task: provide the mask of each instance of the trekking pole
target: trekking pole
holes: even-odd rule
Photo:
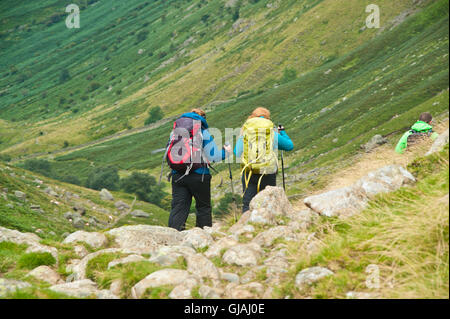
[[[229,161],[228,163],[229,173],[230,183],[231,185],[232,199],[236,207],[236,200],[234,194],[233,178],[232,175],[231,163]],[[235,208],[234,210],[234,216],[235,222],[237,221],[236,210]],[[227,141],[226,143],[226,146],[230,145]]]
[[[282,174],[283,188],[286,193],[285,177],[284,166],[284,158],[283,149],[281,152],[281,158],[282,170]],[[280,124],[278,126],[278,130],[280,133],[280,128],[284,127]]]

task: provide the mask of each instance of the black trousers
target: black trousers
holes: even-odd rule
[[[251,201],[257,194],[257,188],[259,180],[261,176],[260,174],[252,174],[247,189],[245,183],[245,177],[243,174],[242,181],[244,193],[243,196],[243,212],[249,211],[249,206]],[[264,190],[268,186],[276,186],[276,173],[274,174],[268,174],[263,176],[261,180],[260,187],[260,191]]]
[[[185,224],[188,217],[193,197],[195,198],[196,206],[196,227],[202,228],[206,226],[212,227],[211,189],[211,175],[202,175],[193,173],[178,180],[182,175],[177,173],[172,176],[172,203],[168,226],[181,231],[185,229]]]

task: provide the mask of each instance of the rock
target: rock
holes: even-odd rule
[[[361,189],[369,199],[376,195],[380,193],[385,193],[389,192],[394,191],[405,185],[412,184],[416,181],[413,175],[406,170],[402,167],[398,165],[388,165],[370,173],[366,176],[362,178],[354,184],[357,189]]]
[[[242,284],[244,285],[229,284],[226,289],[226,295],[231,299],[254,299],[258,297],[258,295],[260,295],[264,293],[264,287],[262,284],[255,282],[250,282],[252,283]]]
[[[47,187],[44,191],[46,193],[51,196],[56,197],[58,196],[58,192],[57,194],[51,187]]]
[[[242,244],[236,245],[227,250],[224,254],[222,258],[227,264],[234,264],[240,266],[253,266],[257,265],[259,259],[262,255],[262,250],[260,246],[254,243],[249,244]]]
[[[115,237],[115,243],[120,247],[126,251],[139,254],[155,252],[162,246],[180,245],[184,236],[175,229],[161,226],[141,225],[137,225],[133,226],[125,226],[113,229],[105,233]]]
[[[264,247],[268,247],[272,245],[275,240],[279,238],[282,238],[286,240],[295,240],[297,239],[295,235],[292,231],[288,226],[277,226],[269,229],[257,235],[253,241],[253,242],[258,244],[259,245]]]
[[[310,196],[304,199],[305,205],[320,214],[328,217],[337,216],[350,216],[355,214],[362,210],[366,206],[367,200],[363,193],[352,187],[346,187],[326,192],[321,194]]]
[[[211,235],[202,229],[197,227],[192,229],[181,232],[184,236],[183,245],[191,246],[192,247],[196,249],[199,249],[207,247],[213,243],[213,239]]]
[[[178,258],[187,256],[188,255],[192,255],[196,253],[194,249],[190,247],[184,246],[163,246],[156,251],[152,253],[149,262],[156,263],[163,266],[169,266],[175,264],[178,260]]]
[[[86,279],[86,268],[89,261],[94,258],[102,254],[119,253],[123,251],[121,249],[113,248],[108,248],[110,249],[106,249],[91,253],[87,255],[78,262],[71,267],[70,267],[72,272],[73,272],[75,280],[79,280]]]
[[[133,254],[126,257],[116,260],[112,261],[108,263],[108,269],[109,269],[118,265],[142,261],[146,260],[145,258],[139,255]]]
[[[115,202],[115,207],[119,210],[125,210],[130,208],[130,206],[122,201],[119,201]]]
[[[240,278],[239,275],[232,273],[221,273],[221,279],[233,283],[238,283],[240,282]]]
[[[74,251],[77,256],[81,258],[83,258],[89,254],[88,250],[83,246],[81,245],[78,245],[74,246]]]
[[[282,187],[275,187],[269,186],[255,196],[250,203],[250,215],[248,221],[249,222],[260,224],[264,224],[277,225],[277,217],[281,217],[286,216],[293,213],[293,209]]]
[[[427,156],[431,154],[439,151],[442,150],[445,145],[449,143],[449,130],[447,127],[447,130],[439,135],[434,142],[430,149],[425,155]]]
[[[192,278],[188,278],[185,282],[174,287],[174,288],[169,295],[170,300],[171,299],[192,299],[192,297],[191,292],[194,287],[198,285],[198,283],[196,279]]]
[[[110,291],[113,295],[117,296],[120,296],[122,290],[122,286],[123,284],[121,279],[115,279],[117,280],[113,280],[110,286],[109,292]]]
[[[140,299],[148,288],[153,288],[167,285],[171,285],[176,286],[181,284],[187,281],[188,279],[193,278],[187,271],[178,269],[164,269],[152,273],[139,282],[131,289],[132,297],[136,299]]]
[[[364,152],[369,152],[376,148],[377,147],[384,144],[388,142],[388,139],[383,137],[383,136],[378,134],[374,136],[373,136],[370,141],[369,141],[365,144],[361,145],[361,148],[366,151]]]
[[[149,218],[150,216],[150,214],[146,213],[141,210],[135,210],[129,214],[135,217],[145,218]]]
[[[44,265],[38,267],[34,269],[28,273],[28,276],[31,276],[37,279],[48,283],[52,285],[54,285],[62,281],[58,273],[49,267]]]
[[[365,292],[359,292],[349,291],[351,292],[347,292],[346,295],[347,299],[375,299],[376,297],[374,294]]]
[[[356,214],[365,208],[369,199],[380,193],[394,191],[401,187],[415,182],[415,178],[405,169],[398,165],[389,165],[372,172],[359,180],[350,186],[334,190],[317,195],[310,196],[305,198],[304,202],[309,208],[322,215],[330,217],[337,216],[347,217]]]
[[[19,200],[26,200],[27,195],[23,192],[19,191],[15,191],[14,194]]]
[[[113,195],[106,189],[104,188],[100,191],[99,195],[101,200],[108,201],[113,201],[114,199]]]
[[[201,254],[191,254],[185,256],[187,263],[187,271],[195,275],[200,278],[208,278],[214,280],[220,279],[220,274],[218,270],[212,262],[207,258]]]
[[[106,245],[108,241],[107,237],[104,234],[96,232],[90,232],[82,231],[81,230],[73,233],[66,237],[63,242],[65,244],[70,244],[78,242],[83,242],[96,249],[97,249]]]
[[[9,293],[13,293],[17,290],[27,288],[32,286],[28,283],[21,281],[9,279],[0,278],[0,297],[4,297],[5,296]]]
[[[79,213],[79,216],[84,216],[86,212],[86,210],[82,204],[77,204],[73,206],[73,210],[78,213],[77,216]]]
[[[68,220],[72,220],[76,217],[80,217],[82,217],[78,215],[78,216],[76,215],[78,214],[74,214],[71,212],[67,212],[62,216]]]
[[[222,251],[229,248],[239,244],[234,238],[230,237],[223,237],[216,242],[212,244],[209,248],[204,254],[207,258],[219,257],[220,256]]]
[[[99,299],[118,299],[118,297],[114,295],[108,290],[99,290],[94,282],[88,279],[74,281],[73,282],[55,285],[51,286],[49,289],[56,292],[65,294],[73,297],[80,298],[96,297]]]
[[[333,275],[334,273],[328,269],[323,267],[312,267],[303,270],[299,273],[297,275],[295,279],[295,285],[300,289],[304,287],[306,285],[310,285],[316,282],[325,277]]]
[[[83,229],[85,225],[85,223],[82,218],[78,217],[76,217],[74,218],[72,223],[75,228],[79,229]]]
[[[32,204],[31,206],[30,204],[30,210],[31,210],[38,213],[46,213],[41,209],[40,205],[36,205]]]
[[[16,230],[11,230],[0,226],[0,242],[6,241],[7,242],[11,242],[19,244],[27,244],[28,248],[26,249],[26,253],[33,252],[47,252],[51,254],[58,261],[58,252],[56,248],[40,244],[40,237],[35,234],[29,233],[22,233]]]
[[[223,289],[210,287],[205,285],[202,285],[199,289],[198,291],[201,298],[206,299],[220,299],[224,291]]]

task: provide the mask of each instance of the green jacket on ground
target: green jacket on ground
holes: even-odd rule
[[[425,122],[421,121],[417,121],[411,128],[411,130],[407,131],[400,139],[395,149],[396,153],[403,154],[407,146],[408,137],[412,134],[417,133],[432,133],[432,126],[429,124]],[[433,140],[437,138],[438,134],[434,132],[431,136]]]

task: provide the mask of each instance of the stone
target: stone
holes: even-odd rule
[[[34,252],[43,252],[43,253],[47,252],[51,254],[58,261],[58,252],[56,248],[40,244],[40,237],[35,234],[29,233],[22,233],[16,230],[11,230],[0,226],[0,242],[6,241],[7,242],[11,242],[19,244],[27,244],[28,246],[25,253]]]
[[[208,278],[214,280],[220,279],[220,274],[218,270],[213,263],[213,262],[201,254],[193,254],[185,256],[187,263],[187,271],[201,278]]]
[[[111,283],[109,291],[114,295],[119,297],[122,291],[122,280],[120,279],[115,279],[117,280],[113,280]]]
[[[227,250],[224,254],[222,258],[227,264],[242,266],[253,266],[257,265],[259,259],[262,255],[262,250],[260,246],[254,243],[249,244],[242,244],[236,245]]]
[[[375,299],[376,297],[374,294],[365,292],[361,292],[349,291],[351,292],[347,292],[346,295],[347,299]]]
[[[86,268],[89,261],[94,258],[102,254],[119,253],[123,251],[121,249],[113,248],[107,248],[109,249],[104,249],[87,255],[78,262],[72,266],[70,268],[74,275],[75,280],[79,280],[86,279]]]
[[[28,276],[31,276],[37,279],[48,283],[52,285],[58,284],[62,281],[60,275],[50,267],[43,265],[34,269],[28,273]]]
[[[445,145],[449,143],[449,130],[447,127],[447,130],[440,134],[436,139],[433,144],[425,155],[427,156],[431,154],[439,151],[442,150]]]
[[[46,193],[51,196],[56,197],[58,196],[58,192],[57,194],[51,187],[47,187],[44,191]]]
[[[0,297],[4,297],[5,296],[9,293],[13,293],[17,290],[24,289],[32,286],[28,283],[21,281],[17,280],[0,278]]]
[[[220,256],[222,251],[229,248],[239,244],[234,238],[227,236],[229,237],[224,237],[213,243],[204,254],[207,258],[219,257]]]
[[[108,269],[109,269],[118,265],[121,265],[129,263],[138,262],[146,260],[147,259],[139,255],[133,254],[126,257],[116,260],[112,261],[108,263]]]
[[[249,207],[250,211],[255,210],[266,210],[270,212],[272,216],[284,216],[290,213],[292,213],[293,209],[282,187],[277,187],[269,186],[255,196],[250,203]]]
[[[149,262],[156,263],[162,266],[170,266],[176,263],[180,257],[184,257],[188,255],[194,254],[196,253],[194,249],[190,247],[184,246],[163,246],[156,251],[152,253]]]
[[[68,283],[65,283],[51,286],[49,289],[56,292],[65,294],[73,297],[80,298],[84,298],[95,297],[99,299],[118,299],[118,297],[114,295],[108,290],[99,290],[94,282],[88,279],[79,280]]]
[[[231,299],[255,299],[260,295],[264,293],[264,287],[262,284],[255,282],[250,282],[252,283],[242,284],[244,285],[229,284],[226,288],[226,295]]]
[[[169,297],[171,299],[192,299],[192,295],[191,293],[193,288],[198,285],[198,283],[196,279],[192,278],[188,278],[187,280],[180,284],[174,287],[174,289],[170,292]]]
[[[133,298],[140,299],[144,294],[147,289],[152,288],[169,285],[177,286],[187,281],[188,279],[193,278],[191,274],[184,270],[176,269],[163,269],[152,273],[132,287],[131,293]]]
[[[26,200],[27,195],[23,192],[19,191],[15,191],[14,194],[19,200]]]
[[[184,235],[183,244],[192,247],[196,249],[201,249],[207,247],[213,243],[213,239],[211,235],[203,229],[197,227],[192,229],[180,232]]]
[[[85,227],[85,223],[81,217],[75,217],[72,222],[73,226],[78,229],[83,229]]]
[[[221,273],[221,279],[233,283],[238,283],[240,282],[240,278],[239,275],[232,273]]]
[[[264,247],[268,247],[272,245],[275,240],[279,238],[282,238],[286,240],[295,240],[297,239],[295,235],[292,231],[288,226],[277,226],[269,229],[257,235],[253,241],[253,242],[258,244],[259,245]]]
[[[125,210],[130,208],[130,206],[122,201],[118,201],[114,203],[115,207],[119,210]]]
[[[298,273],[295,279],[295,285],[300,289],[304,287],[306,285],[310,285],[320,280],[321,279],[334,274],[332,271],[326,268],[322,267],[313,267],[305,269]]]
[[[199,288],[198,292],[201,298],[206,299],[220,299],[224,292],[224,290],[219,288],[215,288],[204,285],[203,285]]]
[[[172,228],[159,226],[145,225],[135,225],[133,226],[124,226],[107,231],[106,234],[113,236],[116,244],[125,251],[132,253],[136,253],[140,254],[147,253],[151,253],[157,251],[162,246],[181,245],[184,235]]]
[[[383,137],[383,136],[378,134],[374,136],[365,144],[361,145],[361,147],[365,152],[369,152],[376,148],[377,147],[384,144],[388,142],[388,139]]]
[[[129,214],[135,217],[144,218],[149,218],[150,216],[150,214],[146,213],[141,210],[135,210]]]
[[[73,233],[66,237],[63,242],[65,244],[70,244],[78,242],[83,242],[87,244],[93,248],[96,249],[100,248],[104,246],[108,243],[108,239],[107,238],[104,234],[96,232],[90,232],[82,231],[80,230]]]
[[[104,188],[100,191],[99,195],[101,200],[108,201],[113,201],[114,199],[113,195],[106,189]]]
[[[75,247],[74,245],[74,251],[77,256],[81,258],[83,258],[89,254],[88,250],[84,246],[80,245],[76,245]]]

